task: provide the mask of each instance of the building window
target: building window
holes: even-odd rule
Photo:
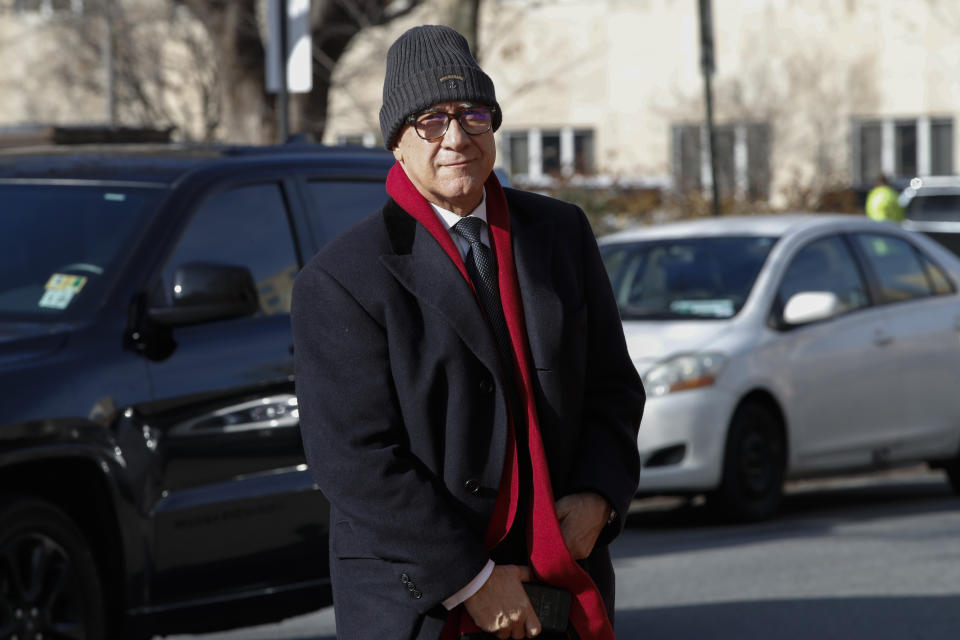
[[[510,170],[513,175],[527,175],[530,173],[529,144],[529,137],[526,132],[506,133],[506,139],[509,146],[509,162]]]
[[[730,197],[736,193],[736,164],[735,153],[736,135],[733,126],[716,127],[714,136],[716,168],[716,176],[721,197]]]
[[[359,134],[338,134],[336,138],[337,144],[344,145],[370,147],[377,146],[378,142],[376,134],[371,133],[363,133]]]
[[[546,131],[541,133],[541,160],[542,164],[541,169],[542,173],[553,176],[561,173],[561,135],[559,131]]]
[[[26,14],[35,14],[48,15],[59,12],[83,13],[84,0],[15,0],[14,4],[14,8],[17,13]]]
[[[594,134],[592,130],[566,128],[547,130],[533,129],[522,131],[503,132],[501,140],[505,148],[503,155],[509,159],[509,170],[514,179],[529,183],[547,183],[559,177],[568,177],[574,175],[590,175],[595,173],[595,149]]]
[[[754,199],[767,199],[769,192],[770,172],[769,168],[770,136],[769,126],[762,123],[737,123],[716,126],[714,134],[716,174],[720,196]],[[709,187],[711,178],[706,127],[700,125],[675,125],[672,130],[673,152],[673,176],[675,188],[681,192],[698,191]]]
[[[769,196],[769,188],[771,176],[770,167],[770,154],[771,150],[770,129],[768,125],[762,124],[755,124],[747,128],[747,176],[746,195],[749,200],[766,200]]]
[[[953,149],[954,133],[952,120],[932,120],[931,125],[931,169],[930,173],[934,175],[950,175],[954,174]]]
[[[593,174],[595,172],[594,163],[594,150],[593,131],[578,130],[580,131],[574,131],[574,148],[573,169],[575,173],[583,175]]]
[[[701,126],[674,126],[673,131],[674,184],[681,191],[699,190],[701,186],[701,168],[702,164],[701,151]]]
[[[903,177],[917,175],[917,121],[901,121],[895,123],[895,166],[894,175]]]
[[[880,122],[865,122],[860,125],[858,134],[859,154],[858,163],[859,183],[872,183],[881,172],[882,142],[882,128]]]
[[[952,118],[938,118],[921,117],[912,119],[854,120],[852,124],[852,154],[854,179],[857,184],[871,184],[881,172],[892,179],[904,181],[918,175],[948,175],[954,173],[954,127]]]

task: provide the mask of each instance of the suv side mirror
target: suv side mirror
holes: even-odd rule
[[[838,296],[832,292],[816,291],[814,292],[802,292],[791,296],[784,308],[782,315],[782,322],[788,326],[802,325],[831,318],[840,312],[841,306]]]
[[[259,299],[252,275],[246,267],[195,262],[181,265],[175,273],[172,285],[172,304],[168,306],[153,307],[148,310],[148,318],[163,326],[178,326],[253,315],[259,308]]]

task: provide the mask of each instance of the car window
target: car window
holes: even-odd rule
[[[246,267],[250,271],[257,286],[262,314],[289,313],[293,281],[299,268],[284,197],[279,184],[266,183],[238,187],[218,194],[205,201],[196,211],[177,243],[163,270],[162,281],[166,304],[170,304],[170,293],[175,272],[181,265],[191,262],[203,262]]]
[[[786,269],[778,289],[778,300],[780,305],[785,306],[788,300],[794,295],[801,292],[833,292],[839,299],[841,312],[847,312],[869,305],[869,299],[864,279],[847,244],[840,235],[832,235],[815,240],[804,246],[794,255]]]
[[[934,295],[944,295],[953,293],[955,290],[953,285],[950,280],[942,270],[929,259],[925,256],[919,255],[925,271],[930,281]]]
[[[933,288],[919,256],[912,245],[904,239],[882,234],[856,234],[856,241],[872,266],[879,282],[882,299],[886,302],[894,302],[933,295]]]
[[[960,221],[960,194],[943,194],[939,195],[918,195],[909,201],[906,217],[913,220],[922,221]]]
[[[605,244],[601,249],[604,263],[611,280],[623,319],[697,318],[729,318],[739,312],[748,297],[761,268],[777,238],[720,236]]]
[[[311,217],[310,223],[318,248],[354,224],[381,208],[388,198],[383,181],[361,181],[313,180],[308,182],[309,193],[314,200],[314,206],[309,208]]]
[[[154,211],[166,193],[166,189],[38,183],[34,184],[9,184],[0,186],[3,212],[0,216],[0,318],[8,319],[19,318],[32,320],[59,319],[83,313],[99,304],[108,283],[118,276],[119,262],[132,237],[144,224],[145,218]]]

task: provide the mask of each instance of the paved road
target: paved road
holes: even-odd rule
[[[628,529],[614,547],[618,581],[617,629],[620,640],[640,639],[783,640],[955,640],[960,632],[960,501],[951,494],[941,474],[915,469],[901,472],[848,479],[791,484],[782,515],[773,521],[749,526],[716,524],[699,504],[672,500],[637,500],[628,521]],[[167,640],[334,640],[333,612],[328,609],[279,624],[225,633],[171,637]]]

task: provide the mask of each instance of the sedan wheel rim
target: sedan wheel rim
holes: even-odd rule
[[[86,636],[83,622],[84,596],[76,580],[71,560],[65,549],[50,537],[37,533],[26,533],[8,540],[0,549],[0,637],[36,640],[54,639],[85,640]]]

